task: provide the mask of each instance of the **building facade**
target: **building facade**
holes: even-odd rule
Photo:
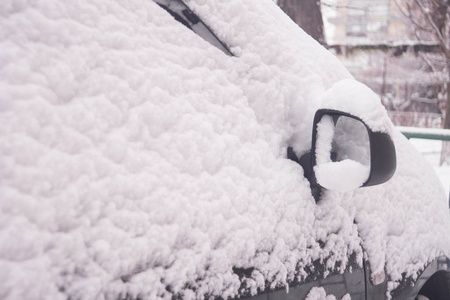
[[[322,4],[325,10],[331,13],[325,14],[327,38],[329,44],[368,44],[392,42],[407,38],[409,37],[408,27],[398,5],[402,5],[402,0],[337,0],[325,0]]]

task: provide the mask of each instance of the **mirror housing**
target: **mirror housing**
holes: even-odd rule
[[[317,149],[318,126],[320,121],[326,116],[334,121],[334,126],[336,126],[337,120],[341,117],[347,117],[360,122],[367,131],[368,139],[369,141],[368,146],[370,150],[370,158],[368,176],[362,179],[361,187],[377,185],[386,182],[394,175],[396,168],[396,153],[394,144],[389,134],[384,132],[374,132],[359,118],[350,114],[341,111],[326,109],[321,109],[316,112],[313,125],[312,148],[310,156],[310,165],[309,169],[313,171],[310,180],[311,187],[318,186],[329,189],[338,190],[325,184],[318,181],[316,172],[317,160],[317,153],[322,149]],[[332,162],[330,157],[330,162],[335,165],[332,169],[337,170],[339,175],[339,162]],[[341,181],[345,181],[348,178],[341,178]],[[345,176],[345,172],[342,172],[342,176]],[[351,160],[347,160],[356,163],[358,163]],[[329,156],[332,156],[331,151]]]

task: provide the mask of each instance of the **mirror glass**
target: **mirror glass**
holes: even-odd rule
[[[316,165],[314,167],[314,172],[318,183],[323,187],[327,189],[340,191],[344,192],[353,190],[363,185],[368,179],[370,172],[370,144],[368,132],[364,124],[360,121],[350,117],[340,115],[324,115],[317,124],[317,132],[315,150]]]

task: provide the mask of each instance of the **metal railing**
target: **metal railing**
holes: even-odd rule
[[[450,129],[427,128],[409,127],[400,126],[396,126],[400,131],[403,135],[405,135],[408,139],[412,138],[425,139],[435,140],[450,141]]]

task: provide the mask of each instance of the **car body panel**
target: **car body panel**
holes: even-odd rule
[[[0,57],[3,63],[0,68],[1,178],[1,235],[0,266],[5,275],[0,288],[9,299],[188,298],[237,297],[306,280],[315,261],[320,261],[328,272],[344,272],[354,255],[362,262],[362,244],[374,273],[385,271],[393,283],[401,282],[403,272],[409,277],[415,276],[430,260],[449,251],[449,223],[448,202],[432,169],[392,126],[376,94],[355,80],[334,56],[303,32],[271,0],[194,0],[185,2],[227,46],[235,56],[228,56],[176,21],[162,8],[152,1],[127,1],[82,0],[78,1],[0,1]],[[286,150],[290,145],[299,156],[310,149],[313,115],[318,108],[342,110],[359,117],[372,129],[392,133],[399,159],[396,175],[387,183],[346,193],[324,191],[321,201],[316,204],[300,166],[286,158]],[[247,277],[237,275],[236,269],[252,270]]]
[[[415,300],[420,290],[428,279],[435,273],[440,270],[450,271],[450,260],[446,257],[438,257],[429,264],[421,273],[416,280],[407,279],[402,283],[398,289],[393,291],[393,299]],[[369,286],[368,290],[370,294],[370,292],[381,289]],[[379,298],[373,298],[374,300]]]
[[[327,295],[334,295],[336,299],[340,299],[348,294],[352,300],[365,300],[366,295],[365,290],[364,272],[362,268],[355,268],[350,272],[346,272],[343,274],[330,275],[323,279],[303,283],[289,288],[289,290],[268,291],[264,294],[253,297],[251,299],[283,300],[306,299],[306,298],[313,287],[320,287],[324,289]]]

